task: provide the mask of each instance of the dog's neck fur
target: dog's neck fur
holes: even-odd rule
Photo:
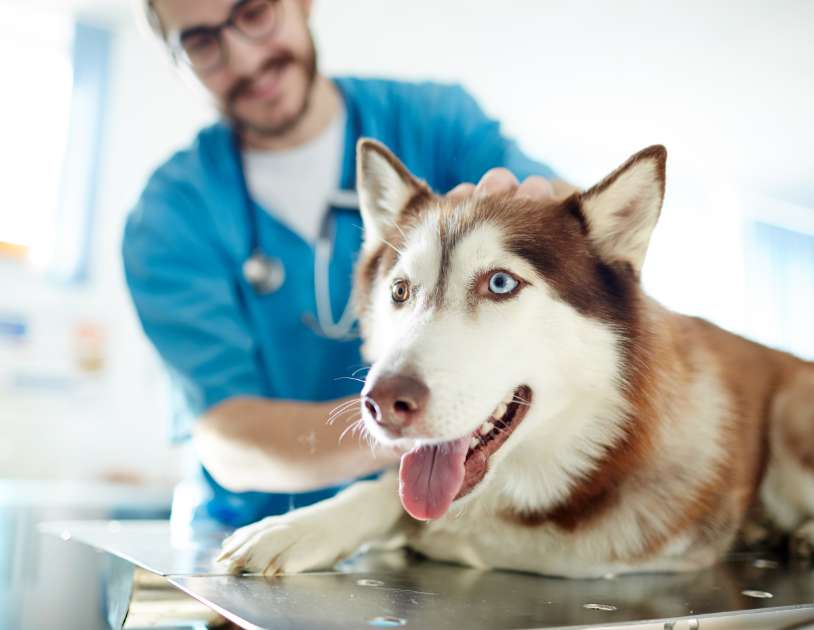
[[[661,308],[641,294],[656,312],[643,308],[636,318],[641,322],[638,338],[617,340],[620,357],[619,365],[626,366],[628,374],[620,367],[613,381],[583,381],[582,396],[574,397],[567,406],[544,418],[535,418],[532,414],[545,414],[545,402],[541,401],[526,420],[532,429],[510,454],[497,473],[489,493],[506,513],[526,524],[549,522],[569,531],[613,505],[622,481],[635,468],[640,467],[654,440],[654,417],[669,415],[669,393],[657,390],[658,383],[673,382],[681,376],[665,367],[680,364],[665,328],[645,319],[660,314]]]
[[[734,462],[734,453],[755,451],[759,437],[742,424],[749,415],[747,395],[722,390],[723,366],[709,363],[709,355],[684,344],[687,334],[721,334],[715,327],[703,321],[672,313],[642,294],[640,336],[630,345],[630,364],[637,368],[626,377],[622,400],[606,395],[580,401],[536,426],[540,429],[526,437],[502,464],[487,491],[491,509],[497,508],[505,520],[524,527],[551,525],[564,532],[584,531],[605,522],[635,522],[639,529],[631,541],[637,554],[656,548],[713,507],[731,483],[732,491],[726,496],[730,507],[718,509],[722,520],[706,524],[713,544],[727,547],[735,531],[729,518],[753,502],[766,459],[757,456]],[[746,359],[762,362],[762,378],[748,385],[763,396],[788,372],[799,367],[799,360],[783,353],[765,352],[758,345],[731,337]],[[653,491],[651,486],[662,487],[666,497],[672,483],[686,489],[681,501],[663,502],[639,502],[636,497]],[[566,444],[551,445],[544,430],[553,426],[582,426],[570,435]],[[592,457],[574,459],[574,453],[584,453],[586,443],[595,447]],[[642,513],[649,515],[646,523],[637,522]],[[546,493],[533,493],[543,487]]]

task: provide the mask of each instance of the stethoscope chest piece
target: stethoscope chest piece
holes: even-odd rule
[[[283,264],[279,259],[268,256],[256,249],[251,256],[244,261],[242,270],[244,278],[252,287],[257,294],[268,294],[276,292],[283,284],[285,280],[285,272]]]

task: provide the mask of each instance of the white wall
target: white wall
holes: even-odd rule
[[[792,197],[788,201],[814,201],[814,166],[805,148],[814,140],[810,114],[814,107],[814,37],[814,4],[805,0],[768,3],[755,0],[737,3],[694,0],[683,2],[614,0],[605,2],[518,0],[508,3],[460,0],[395,2],[368,0],[336,2],[318,1],[314,23],[323,53],[324,66],[328,71],[438,78],[462,81],[533,151],[582,183],[592,182],[628,153],[653,143],[666,143],[676,168],[694,169],[698,174],[743,177],[751,187]]]
[[[814,3],[805,0],[773,2],[612,2],[516,0],[510,3],[476,0],[390,2],[319,0],[312,21],[326,72],[462,81],[532,154],[547,161],[573,182],[588,186],[637,149],[659,141],[669,147],[668,199],[646,271],[648,286],[670,306],[705,314],[734,327],[743,324],[742,242],[736,233],[743,209],[764,196],[797,205],[799,220],[810,223],[814,205],[814,168],[809,148],[814,145],[814,80]],[[159,48],[137,32],[123,0],[116,3],[87,0],[82,11],[115,22],[117,31],[110,112],[107,121],[92,283],[79,291],[57,290],[0,268],[0,282],[14,290],[0,294],[0,306],[21,305],[33,313],[41,328],[58,328],[70,319],[100,319],[109,330],[110,368],[103,381],[71,396],[18,393],[0,401],[3,436],[0,446],[0,476],[91,476],[115,469],[134,469],[150,477],[174,475],[173,453],[167,448],[163,383],[155,358],[140,333],[122,283],[118,247],[123,220],[151,168],[211,116],[201,97],[177,79]],[[73,7],[75,0],[50,0],[51,7]]]

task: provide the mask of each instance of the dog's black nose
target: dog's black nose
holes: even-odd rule
[[[363,392],[363,401],[365,407],[375,421],[390,434],[394,436],[400,436],[403,429],[411,424],[424,413],[429,397],[429,390],[427,386],[415,377],[395,374],[382,377],[376,380],[368,390],[367,386]]]

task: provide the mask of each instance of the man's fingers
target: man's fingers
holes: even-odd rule
[[[448,192],[446,196],[456,199],[462,199],[474,193],[482,195],[488,195],[506,193],[513,193],[517,196],[537,201],[549,199],[555,196],[555,191],[550,181],[541,176],[529,176],[520,184],[515,176],[505,168],[493,168],[483,176],[477,186],[470,183],[461,183]]]
[[[492,168],[481,179],[476,188],[477,193],[488,195],[493,194],[513,192],[517,187],[518,182],[515,176],[508,170],[504,168]]]
[[[516,196],[525,197],[536,201],[552,198],[555,194],[554,189],[550,181],[541,176],[529,176],[517,187]]]
[[[466,197],[472,194],[475,190],[475,185],[471,183],[463,183],[459,184],[447,193],[447,196],[457,199],[461,199]]]

